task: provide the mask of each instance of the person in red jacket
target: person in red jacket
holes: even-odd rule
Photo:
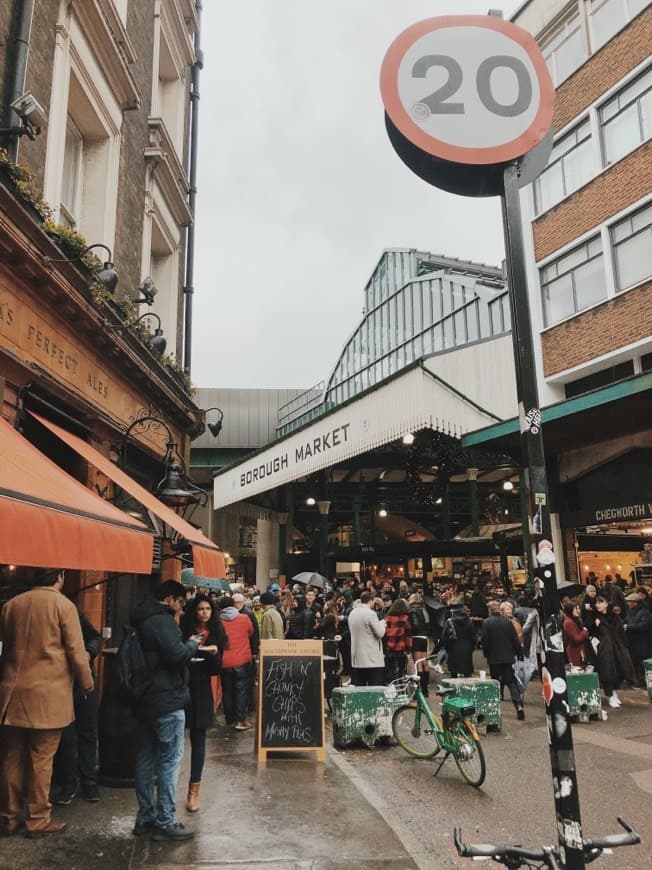
[[[564,648],[568,662],[574,667],[583,668],[587,665],[586,645],[589,635],[588,629],[582,625],[580,605],[570,602],[564,606],[563,632]]]
[[[385,682],[389,683],[396,679],[405,676],[407,671],[407,657],[412,651],[412,640],[411,623],[409,615],[407,602],[402,598],[398,598],[391,606],[386,617],[385,646]]]
[[[221,678],[223,695],[223,707],[227,726],[231,726],[238,731],[246,731],[251,727],[246,718],[250,682],[252,678],[254,631],[251,619],[244,613],[237,610],[232,597],[226,596],[220,600],[220,617],[228,639],[228,647],[223,651]]]

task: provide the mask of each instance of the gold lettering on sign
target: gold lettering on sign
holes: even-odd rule
[[[63,371],[74,381],[78,381],[79,377],[83,378],[82,366],[78,357],[69,347],[38,326],[30,323],[27,328],[27,336],[28,342],[45,354],[53,365]],[[104,399],[109,399],[108,386],[106,376],[101,376],[89,366],[85,380],[85,386]],[[7,319],[11,315],[13,320],[13,310],[7,308]]]
[[[28,341],[48,355],[52,361],[73,375],[77,373],[79,365],[78,359],[68,352],[67,348],[58,344],[48,335],[35,326],[31,324],[28,327]]]
[[[108,399],[108,392],[107,385],[99,378],[90,371],[89,370],[86,382],[88,386],[101,396]]]
[[[14,313],[13,309],[9,305],[9,303],[0,301],[0,323],[4,323],[8,326],[12,325],[14,318]]]

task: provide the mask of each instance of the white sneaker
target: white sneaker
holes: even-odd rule
[[[613,691],[612,696],[613,697],[615,698],[618,703],[619,707],[620,706],[623,704],[618,696],[616,691]]]
[[[609,706],[613,708],[617,708],[621,706],[621,703],[615,695],[611,695],[608,700]]]
[[[434,665],[433,670],[439,674],[443,674],[444,672],[444,668],[443,670],[442,666],[438,663]]]

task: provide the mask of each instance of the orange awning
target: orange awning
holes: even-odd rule
[[[91,445],[78,437],[31,411],[32,416],[127,493],[190,543],[192,547],[194,570],[197,575],[212,578],[226,578],[226,568],[223,554],[217,546],[200,531],[183,519],[173,510],[158,499]]]
[[[144,525],[101,498],[68,474],[43,454],[0,416],[0,564],[150,574],[152,569],[153,551],[153,536]]]

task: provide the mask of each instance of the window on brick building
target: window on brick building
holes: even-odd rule
[[[650,203],[623,219],[611,227],[611,238],[616,279],[616,290],[620,292],[645,280],[652,277],[652,203]]]
[[[602,136],[603,156],[605,164],[613,163],[648,139],[652,133],[652,67],[651,67],[609,99],[599,110],[599,114]]]
[[[546,168],[537,179],[534,185],[536,214],[540,214],[567,195],[578,189],[589,180],[598,168],[589,119],[587,118],[556,142],[554,146]]]
[[[607,42],[633,18],[649,5],[649,0],[590,0],[588,9],[589,15],[592,51],[596,51]]]
[[[588,56],[586,41],[581,22],[579,11],[576,6],[571,13],[542,44],[541,48],[555,86],[559,85],[582,65]]]
[[[598,234],[540,269],[540,277],[545,325],[550,326],[606,299],[607,293],[601,238]]]

